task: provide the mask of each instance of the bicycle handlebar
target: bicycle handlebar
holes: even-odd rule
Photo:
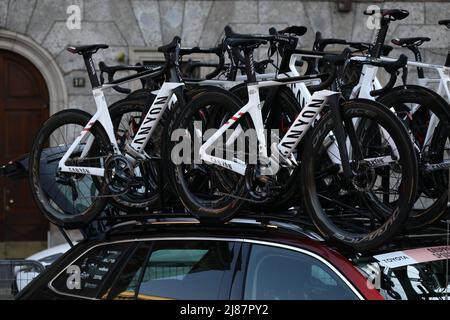
[[[327,39],[322,38],[321,33],[320,31],[316,32],[315,40],[313,45],[313,49],[319,51],[323,51],[327,45],[336,44],[341,44],[345,45],[348,44],[346,40],[342,39],[329,38]]]
[[[130,80],[131,77],[125,77],[118,80],[114,80],[114,76],[117,72],[124,71],[136,71],[137,73],[144,72],[152,70],[153,67],[140,65],[138,64],[134,66],[130,65],[107,66],[103,61],[99,63],[100,74],[100,78],[101,84],[105,84],[105,80],[103,74],[105,72],[108,76],[108,83],[111,84],[116,81],[125,80],[123,81]],[[115,90],[120,93],[127,94],[131,94],[131,89],[121,87],[117,85],[112,87]],[[167,62],[159,72],[158,75],[163,73],[167,66]],[[155,77],[155,75],[151,75]]]
[[[358,42],[348,41],[343,39],[329,38],[322,38],[321,33],[316,31],[316,37],[313,46],[313,50],[322,51],[324,50],[326,46],[336,44],[347,45],[357,50],[362,51],[366,51],[371,49],[372,45],[371,43],[363,42]],[[393,49],[393,47],[389,45],[383,45],[382,50],[382,55],[387,56]]]
[[[105,72],[108,76],[108,82],[111,82],[110,83],[114,81],[114,76],[116,72],[125,71],[132,71],[141,72],[146,70],[147,69],[143,66],[135,65],[137,66],[125,65],[111,66],[107,66],[102,60],[99,64],[100,74],[100,80],[101,84],[104,84],[104,79],[103,75]],[[123,88],[119,86],[114,86],[113,89],[120,93],[127,94],[131,93],[131,90],[127,88]]]
[[[211,79],[219,75],[222,70],[224,70],[225,60],[223,49],[223,45],[221,43],[219,46],[212,48],[201,48],[197,46],[192,48],[181,48],[179,52],[180,56],[187,55],[195,53],[215,54],[219,57],[219,62],[215,70],[205,76],[206,79]]]
[[[279,34],[274,35],[254,34],[243,34],[235,33],[230,26],[227,25],[224,29],[226,38],[237,38],[254,39],[258,39],[267,41],[272,42],[277,42],[281,43],[290,44],[297,43],[298,39],[295,37]]]
[[[390,75],[390,79],[386,85],[380,89],[370,91],[370,96],[378,96],[392,89],[396,82],[397,78],[397,73],[398,69],[403,68],[403,75],[402,77],[404,82],[406,82],[407,73],[407,69],[406,65],[408,60],[407,56],[402,53],[396,61],[370,61],[368,64],[375,66],[384,68]]]
[[[214,54],[221,55],[222,53],[222,46],[220,46],[212,48],[201,48],[197,46],[196,47],[188,48],[180,48],[180,53],[179,51],[180,56],[187,55],[195,53],[201,53]]]
[[[351,53],[350,49],[346,48],[341,54],[326,54],[321,58],[325,61],[330,63],[331,69],[328,73],[328,77],[319,84],[317,85],[309,86],[310,91],[318,91],[326,89],[331,85],[336,78],[337,74],[337,65],[343,65],[346,61]]]

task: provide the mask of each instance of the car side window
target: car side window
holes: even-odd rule
[[[139,285],[138,299],[216,299],[220,298],[222,284],[225,276],[232,271],[233,251],[234,243],[222,241],[200,241],[194,240],[190,241],[184,240],[182,241],[161,241],[155,242],[150,255],[149,255],[142,279]]]
[[[244,299],[249,300],[356,300],[358,298],[345,282],[330,268],[325,264],[319,260],[306,254],[291,250],[275,247],[259,245],[253,245],[251,251],[247,271],[244,293]]]
[[[101,245],[92,248],[86,252],[62,271],[55,279],[50,282],[50,287],[58,293],[85,298],[97,298],[100,290],[106,279],[113,271],[116,266],[120,264],[120,260],[123,256],[129,247],[130,243],[118,243]]]
[[[141,242],[134,250],[127,261],[123,265],[121,270],[119,270],[111,288],[104,288],[105,293],[101,295],[103,299],[128,300],[135,299],[139,282],[141,278],[142,272],[152,244],[152,242]]]

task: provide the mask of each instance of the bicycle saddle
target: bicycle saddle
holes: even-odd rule
[[[95,44],[91,45],[86,45],[74,46],[70,46],[66,49],[71,53],[76,54],[81,54],[81,55],[89,53],[94,53],[98,51],[100,49],[107,49],[109,46],[105,44]]]
[[[178,44],[180,43],[181,39],[180,37],[176,36],[175,36],[172,41],[168,44],[158,47],[158,52],[167,53],[173,52]]]
[[[297,36],[302,36],[307,32],[307,28],[303,26],[289,26],[282,30],[278,31],[278,33],[283,34],[294,34]]]
[[[391,40],[392,43],[396,45],[404,47],[409,46],[417,46],[417,47],[421,45],[425,42],[430,41],[431,39],[427,37],[412,37],[408,38],[396,38]]]
[[[249,47],[258,46],[262,44],[266,44],[267,42],[266,40],[251,38],[253,39],[239,38],[227,38],[225,43],[231,47]]]
[[[450,29],[450,19],[445,19],[447,20],[442,20],[438,21],[438,23],[439,25],[443,25]]]
[[[409,12],[407,10],[397,9],[380,9],[380,14],[382,17],[391,21],[402,20],[409,16]],[[365,10],[363,13],[366,15],[372,15],[376,13],[376,11],[374,10]]]

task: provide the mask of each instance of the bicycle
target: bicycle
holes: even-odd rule
[[[340,44],[359,49],[363,46],[369,51],[369,55],[351,57],[349,61],[341,71],[337,86],[348,95],[350,99],[357,97],[375,99],[385,105],[398,115],[409,129],[411,137],[414,142],[416,152],[419,162],[419,191],[415,205],[407,225],[408,229],[419,229],[433,223],[445,214],[447,205],[446,170],[448,166],[445,156],[445,146],[450,126],[450,112],[449,105],[438,94],[423,86],[426,82],[419,82],[419,86],[406,83],[407,73],[404,69],[403,78],[403,85],[393,88],[389,91],[383,90],[377,75],[378,66],[365,63],[369,60],[373,60],[394,62],[394,59],[382,56],[382,54],[389,54],[393,47],[384,45],[386,34],[391,20],[381,19],[381,26],[374,45],[370,45],[338,39],[322,39],[320,34],[316,35],[315,48],[323,49],[330,44]],[[388,83],[395,84],[397,77],[392,73]],[[416,66],[416,62],[408,61],[406,66]],[[408,17],[408,11],[402,11],[403,18]],[[424,41],[424,39],[412,38],[416,41]],[[378,49],[375,44],[379,44]]]
[[[384,107],[372,101],[359,99],[342,103],[339,92],[327,90],[315,91],[306,102],[300,113],[279,143],[267,145],[260,107],[259,88],[295,84],[307,91],[304,80],[310,80],[313,76],[287,77],[266,81],[257,81],[253,64],[253,50],[267,41],[289,43],[293,37],[273,36],[243,36],[225,39],[227,46],[242,49],[246,63],[247,83],[249,102],[242,107],[238,105],[223,105],[214,93],[201,93],[183,109],[179,108],[172,119],[171,130],[182,129],[184,135],[192,137],[199,133],[199,129],[191,126],[205,113],[218,115],[212,120],[204,123],[208,128],[219,129],[198,148],[202,164],[178,163],[170,162],[173,182],[181,200],[189,212],[202,221],[213,222],[224,222],[232,218],[238,211],[243,202],[264,199],[277,184],[271,178],[280,166],[294,169],[298,164],[294,156],[297,147],[303,139],[301,168],[303,183],[301,187],[306,209],[320,231],[333,240],[352,247],[356,250],[364,250],[378,246],[394,235],[404,226],[414,199],[417,173],[417,164],[415,158],[409,156],[413,150],[408,134],[398,118]],[[360,216],[352,221],[343,218],[344,212],[335,212],[328,216],[326,209],[331,199],[325,195],[326,185],[316,185],[318,171],[329,148],[323,144],[337,144],[340,165],[328,167],[329,178],[339,181],[347,188],[347,197],[354,201],[351,205],[344,204],[344,208],[353,211],[348,216]],[[237,130],[226,141],[224,150],[235,142],[240,134],[250,127],[256,130],[258,163],[252,164],[242,161],[234,150],[232,160],[211,153],[211,148],[229,128]],[[373,210],[371,206],[380,204],[372,192],[376,170],[386,166],[396,171],[400,177],[396,186],[401,191],[389,211],[390,215],[380,215],[378,210]],[[369,143],[363,146],[358,142],[352,118],[368,118],[368,123],[387,131],[391,142],[382,141],[378,147],[383,146],[384,151],[397,153],[383,156],[374,154]],[[218,173],[217,183],[199,187],[200,182]],[[328,61],[334,65],[346,57],[328,57]]]
[[[38,206],[51,222],[68,229],[82,227],[100,213],[112,196],[124,196],[131,187],[140,187],[142,182],[135,179],[137,171],[143,170],[141,164],[155,159],[144,151],[147,145],[168,106],[171,96],[175,95],[178,106],[184,104],[184,84],[180,78],[179,65],[180,38],[176,37],[171,43],[157,49],[165,55],[166,61],[164,66],[160,66],[102,84],[101,85],[95,69],[92,56],[100,49],[105,49],[109,46],[103,44],[71,47],[67,50],[73,54],[80,54],[84,60],[91,85],[97,111],[93,116],[80,110],[66,110],[56,113],[46,121],[34,140],[30,156],[30,181],[32,192]],[[167,79],[161,86],[132,140],[119,146],[103,91],[138,79],[158,79],[163,76]],[[152,172],[141,172],[140,176],[145,177]],[[65,197],[73,201],[60,201]],[[154,192],[159,192],[158,188],[153,188]],[[66,137],[72,140],[66,142]]]

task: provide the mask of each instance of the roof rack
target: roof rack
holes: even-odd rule
[[[108,206],[100,217],[97,218],[86,227],[80,230],[84,239],[102,239],[108,234],[131,227],[146,225],[154,227],[172,225],[170,226],[185,224],[199,224],[200,222],[187,212],[182,210],[160,210],[151,212],[127,214],[119,209],[112,206]],[[293,208],[283,213],[272,214],[260,213],[256,214],[249,211],[244,211],[235,218],[225,223],[228,225],[261,228],[276,228],[297,234],[316,241],[325,241],[325,239],[316,232],[311,222],[300,215],[298,209]],[[68,244],[73,247],[73,243],[64,228],[58,227],[58,229]]]
[[[376,250],[365,252],[361,255],[350,248],[326,239],[320,236],[310,219],[297,208],[292,208],[282,213],[256,213],[249,211],[243,211],[238,216],[226,223],[230,225],[255,228],[275,228],[300,235],[313,240],[323,242],[350,258],[372,255],[390,251],[394,251],[446,244],[450,235],[450,219],[440,221],[428,228],[419,232],[404,233],[396,237],[392,241]],[[199,224],[199,221],[183,210],[160,210],[149,212],[127,214],[119,209],[109,205],[104,213],[88,226],[80,231],[85,239],[100,239],[113,232],[120,232],[128,227],[132,228],[136,226],[150,226],[154,228],[190,224]],[[68,243],[73,246],[72,242],[64,229],[58,228]]]
[[[450,244],[450,218],[445,220],[441,220],[437,222],[433,225],[423,230],[418,231],[414,232],[409,232],[401,234],[394,238],[391,242],[380,248],[375,251],[378,253],[380,253],[384,251],[393,250],[410,249],[414,248],[432,246],[437,245]]]

